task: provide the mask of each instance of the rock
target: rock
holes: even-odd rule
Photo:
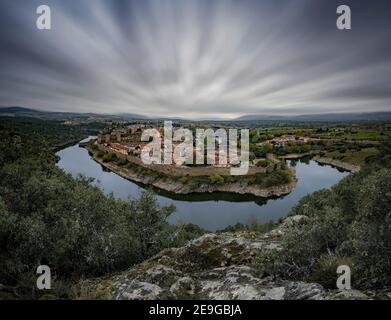
[[[159,264],[155,266],[153,266],[144,273],[137,277],[137,280],[153,283],[158,285],[164,287],[168,286],[175,281],[182,275],[181,272],[179,272],[171,268],[164,265]]]
[[[267,250],[280,250],[280,237],[290,228],[308,218],[304,216],[296,216],[285,219],[275,230],[263,235],[250,234],[245,232],[233,233],[207,234],[188,243],[183,247],[164,250],[155,256],[132,268],[115,276],[103,279],[90,280],[80,291],[84,293],[83,299],[104,297],[110,299],[151,300],[169,299],[258,300],[281,300],[359,299],[364,299],[368,297],[358,291],[339,292],[335,290],[327,291],[320,284],[263,277],[253,268],[256,257],[260,252]],[[100,291],[105,294],[92,294]]]
[[[156,285],[150,283],[140,282],[136,280],[130,280],[129,282],[121,283],[114,297],[115,300],[155,300],[159,298],[163,291],[163,289]]]
[[[315,283],[295,282],[289,282],[286,288],[287,292],[285,299],[290,300],[323,300],[325,297],[325,292],[324,288],[320,285]]]
[[[283,300],[285,296],[286,292],[286,291],[285,287],[277,287],[269,290],[270,291],[265,294],[267,295],[265,295],[268,300]]]
[[[176,299],[188,299],[194,296],[195,292],[195,281],[190,277],[182,277],[177,280],[170,288],[170,292],[174,295]]]
[[[361,167],[357,165],[355,165],[342,161],[326,157],[324,157],[316,156],[312,159],[321,164],[327,164],[341,169],[346,170],[352,173],[356,173],[360,171],[361,169]]]
[[[259,298],[259,294],[258,290],[254,287],[246,284],[247,285],[242,285],[237,287],[237,289],[233,288],[232,292],[229,292],[229,293],[233,300],[256,300]]]
[[[353,290],[341,290],[331,294],[329,298],[327,299],[334,300],[365,300],[369,298],[368,296],[360,291],[351,289]]]
[[[303,215],[294,215],[296,216],[291,216],[284,219],[282,223],[276,228],[272,230],[268,233],[265,235],[268,237],[280,237],[287,233],[292,227],[300,223],[302,223],[308,219],[308,217]]]

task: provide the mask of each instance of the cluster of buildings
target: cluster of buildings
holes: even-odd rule
[[[148,143],[141,141],[141,137],[143,130],[153,127],[145,125],[131,125],[124,128],[116,129],[112,129],[99,133],[97,139],[98,144],[102,145],[115,153],[127,156],[133,156],[140,157],[143,149]],[[193,163],[195,163],[196,155],[197,151],[200,151],[197,146],[193,146],[192,150],[187,150],[187,148],[182,148],[176,156],[175,161],[173,152],[173,165],[177,164],[180,165],[184,164],[193,151]],[[220,163],[219,149],[217,147],[211,155],[214,159],[214,167],[230,167],[229,160],[225,161],[228,163]],[[210,160],[207,156],[206,143],[203,151],[205,154],[205,161]],[[221,144],[222,142],[221,138],[215,137],[216,144]],[[173,151],[180,142],[173,143]],[[163,136],[163,127],[159,128],[161,136]],[[163,157],[164,148],[162,144],[162,159]]]
[[[99,133],[97,139],[98,143],[103,145],[109,148],[113,151],[125,155],[130,155],[139,156],[143,147],[144,147],[146,143],[141,142],[141,135],[146,126],[144,125],[131,125],[127,127],[122,129],[116,129],[110,132],[105,132]]]
[[[271,140],[269,142],[278,146],[282,146],[283,147],[289,144],[295,143],[296,144],[304,144],[308,143],[311,139],[309,137],[305,137],[290,135],[282,135],[282,136],[274,138]]]

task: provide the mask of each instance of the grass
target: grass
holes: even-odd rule
[[[371,156],[374,156],[378,154],[378,150],[379,149],[371,147],[373,148],[365,148],[359,151],[355,151],[349,150],[344,153],[337,151],[326,153],[326,157],[332,158],[352,164],[361,166],[365,164],[366,159]]]
[[[333,131],[313,135],[319,138],[328,139],[336,139],[356,141],[380,141],[385,139],[390,136],[390,132],[383,132],[379,130],[361,129],[360,130],[348,132],[340,131],[339,132]]]

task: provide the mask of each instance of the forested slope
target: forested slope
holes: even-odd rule
[[[159,207],[151,194],[145,193],[140,198],[129,201],[118,200],[111,196],[105,196],[99,188],[91,186],[89,179],[81,177],[76,180],[56,167],[54,149],[58,146],[71,141],[76,142],[85,135],[85,131],[55,122],[29,119],[0,119],[0,264],[0,288],[6,296],[21,298],[39,298],[39,293],[35,291],[36,269],[39,265],[46,264],[51,267],[52,276],[57,280],[52,283],[54,295],[58,297],[70,297],[69,282],[85,277],[102,275],[120,270],[149,257],[163,248],[182,244],[193,237],[203,233],[199,228],[189,225],[170,226],[165,219],[174,209],[173,207]]]

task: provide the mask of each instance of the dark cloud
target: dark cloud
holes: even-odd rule
[[[0,5],[0,105],[20,105],[56,111],[126,112],[162,115],[203,117],[204,115],[226,117],[255,113],[278,114],[391,110],[391,43],[389,39],[391,28],[391,6],[387,0],[340,1],[334,0],[240,0],[148,0],[144,1],[106,0],[49,0],[44,2],[52,8],[52,31],[40,31],[35,28],[36,8],[43,2],[36,0],[1,0]],[[351,5],[353,30],[340,32],[336,27],[336,9],[339,4]]]

